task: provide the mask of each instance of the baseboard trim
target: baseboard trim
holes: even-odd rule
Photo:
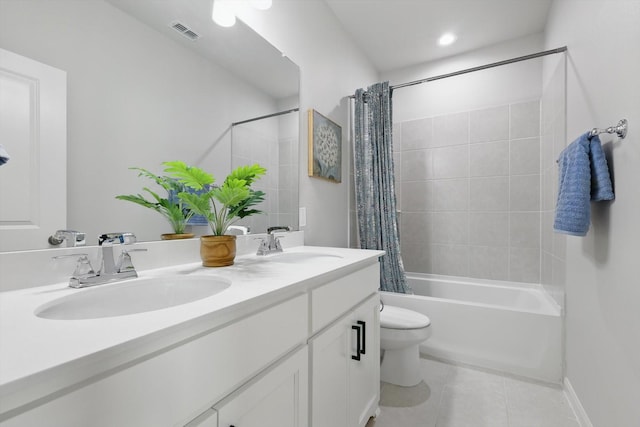
[[[576,393],[567,377],[565,377],[563,390],[566,397],[574,412],[581,427],[594,427],[590,420]]]

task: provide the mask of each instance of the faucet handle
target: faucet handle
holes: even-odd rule
[[[274,236],[274,251],[277,252],[282,252],[283,250],[280,240],[281,238],[285,238],[287,236]]]
[[[131,249],[129,250],[123,249],[119,257],[116,267],[116,272],[121,273],[127,271],[135,271],[135,267],[134,267],[131,259],[130,252],[140,252],[147,251],[147,249],[141,248]]]
[[[292,229],[290,226],[272,226],[267,228],[267,234],[272,234],[276,231],[284,231],[288,232],[293,230]]]
[[[255,240],[259,240],[260,241],[256,256],[257,255],[265,255],[269,253],[269,247],[268,238],[263,238],[257,237],[253,239]]]
[[[236,231],[239,233],[234,233],[232,234],[246,235],[250,234],[251,230],[249,226],[230,225],[227,229],[227,230],[232,231]]]
[[[128,232],[114,232],[110,233],[105,233],[99,236],[98,241],[99,246],[111,246],[121,244],[131,244],[136,243],[137,240],[135,234]]]
[[[90,275],[94,275],[95,273],[90,261],[88,258],[88,254],[84,253],[78,254],[61,255],[53,257],[54,261],[55,260],[67,258],[77,258],[77,261],[75,269],[70,280],[78,279],[82,277],[86,277]]]
[[[48,243],[53,246],[57,246],[63,243],[63,241],[66,241],[66,247],[86,246],[85,233],[73,230],[58,230],[52,235],[48,237]]]

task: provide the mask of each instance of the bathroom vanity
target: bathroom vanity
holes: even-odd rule
[[[100,291],[102,287],[126,287],[136,281],[102,285],[86,289],[72,289],[61,283],[0,293],[0,426],[232,426],[239,427],[273,425],[288,426],[339,427],[363,426],[379,407],[379,273],[378,258],[384,252],[299,246],[271,256],[242,255],[231,268],[208,269],[196,263],[140,271],[140,282],[210,280],[228,284],[212,295],[167,308],[148,311],[137,305],[124,315],[98,311],[100,304],[77,294]]]

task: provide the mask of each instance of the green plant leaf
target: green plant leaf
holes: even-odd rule
[[[165,198],[149,188],[144,186],[143,190],[153,200],[148,200],[142,194],[132,195],[122,195],[116,196],[117,199],[128,201],[153,210],[161,214],[171,225],[175,233],[183,233],[186,227],[188,220],[193,216],[194,212],[187,208],[177,196],[178,193],[186,190],[186,186],[176,179],[168,176],[163,176],[157,175],[144,168],[133,167],[129,169],[138,171],[138,176],[147,178],[153,181],[164,189],[169,196]],[[176,195],[175,197],[169,197],[172,193]]]
[[[250,195],[239,203],[229,209],[229,217],[235,217],[242,218],[256,214],[262,213],[262,211],[255,209],[248,209],[251,207],[255,206],[264,201],[265,195],[264,191],[256,190],[250,190]]]
[[[213,214],[211,204],[211,191],[204,193],[200,194],[196,194],[187,192],[182,192],[178,193],[178,196],[189,208],[191,210],[197,214],[204,216],[207,220],[211,221]]]
[[[250,190],[246,183],[246,181],[241,179],[227,178],[223,186],[212,189],[212,196],[225,207],[233,206],[241,202],[250,195]]]
[[[215,182],[215,178],[210,174],[199,168],[194,166],[189,166],[181,161],[163,162],[165,167],[164,171],[184,185],[193,189],[200,190],[207,187]]]
[[[253,182],[265,175],[266,169],[256,163],[252,165],[240,166],[233,170],[227,177],[225,181],[231,180],[235,179],[244,180],[246,184],[245,185],[249,186],[253,184]]]
[[[116,196],[116,199],[123,200],[135,203],[144,207],[149,208],[156,210],[157,210],[157,208],[156,203],[150,202],[145,199],[142,195],[138,194],[136,195],[120,195]]]

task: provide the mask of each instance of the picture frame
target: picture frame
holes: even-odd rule
[[[342,130],[340,126],[315,110],[311,108],[308,112],[308,142],[309,146],[308,163],[308,176],[324,179],[336,183],[341,183],[342,161]]]

